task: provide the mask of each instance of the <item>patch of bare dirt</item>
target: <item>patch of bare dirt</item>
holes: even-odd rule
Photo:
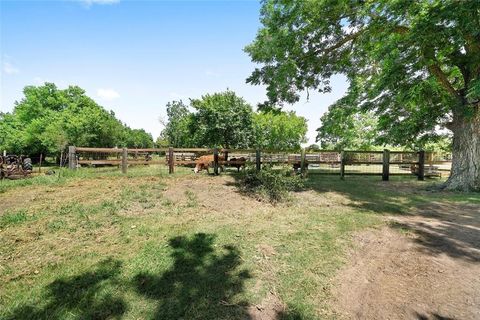
[[[278,298],[279,297],[270,291],[267,296],[259,305],[255,305],[248,307],[247,311],[250,320],[275,320],[279,319],[285,310],[285,306],[283,302]]]
[[[241,194],[235,184],[234,178],[230,176],[221,176],[212,178],[200,176],[196,178],[189,177],[187,178],[180,178],[169,184],[164,194],[165,198],[171,200],[173,203],[186,206],[192,205],[197,206],[212,212],[219,212],[234,215],[243,213],[250,208],[257,207],[271,207],[269,204],[261,203],[256,200]]]
[[[275,249],[271,246],[267,244],[260,244],[257,246],[257,250],[262,254],[262,256],[266,258],[276,255],[276,253]]]
[[[417,209],[417,214],[410,216],[397,216],[390,219],[390,228],[386,227],[379,230],[364,232],[355,236],[355,247],[346,266],[335,279],[337,285],[334,291],[336,311],[342,316],[351,319],[480,319],[480,209],[478,205],[443,203],[432,203]]]

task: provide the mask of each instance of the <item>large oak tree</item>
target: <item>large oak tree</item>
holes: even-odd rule
[[[453,132],[453,160],[451,176],[444,186],[449,189],[480,190],[480,1],[476,0],[383,0],[377,1],[353,0],[268,0],[263,2],[261,12],[262,27],[253,43],[246,48],[253,61],[261,64],[247,81],[253,84],[267,84],[268,99],[267,105],[280,105],[284,102],[293,103],[299,99],[299,92],[310,89],[326,92],[330,91],[330,78],[337,73],[347,75],[350,85],[346,98],[358,111],[373,110],[379,118],[379,130],[389,134],[392,141],[398,143],[431,134],[443,126]]]

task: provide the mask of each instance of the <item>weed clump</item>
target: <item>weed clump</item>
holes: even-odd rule
[[[255,167],[247,167],[241,176],[240,183],[241,187],[245,192],[253,195],[260,200],[267,201],[274,204],[281,202],[287,201],[291,199],[289,193],[292,191],[298,191],[304,188],[304,182],[300,176],[298,175],[289,167],[274,168],[269,165],[264,165],[260,171],[257,171]]]

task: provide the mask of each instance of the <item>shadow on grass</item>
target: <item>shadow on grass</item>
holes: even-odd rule
[[[248,304],[244,301],[234,301],[237,295],[244,291],[244,281],[251,277],[247,270],[237,270],[241,263],[239,252],[234,246],[226,246],[222,248],[224,252],[220,254],[215,253],[213,244],[214,236],[209,234],[197,233],[192,238],[178,237],[171,239],[169,244],[173,250],[171,255],[174,260],[172,267],[162,274],[140,273],[134,277],[133,284],[139,294],[156,301],[157,305],[154,318],[161,319],[250,319],[245,307]]]
[[[49,302],[41,308],[35,305],[25,305],[18,308],[13,311],[10,317],[6,318],[10,320],[37,319],[64,319],[68,318],[87,319],[120,319],[126,310],[126,303],[122,298],[114,296],[112,293],[102,292],[107,287],[106,282],[115,283],[121,268],[121,262],[109,259],[98,264],[94,270],[73,277],[57,279],[47,286],[46,298]]]
[[[190,237],[177,237],[170,239],[169,244],[172,251],[173,265],[167,270],[161,273],[141,272],[126,282],[121,276],[121,262],[109,259],[96,264],[92,270],[76,276],[57,279],[47,286],[41,300],[24,305],[8,312],[9,316],[4,320],[45,319],[123,319],[129,306],[123,297],[130,296],[129,291],[133,290],[139,296],[154,302],[155,306],[152,314],[146,318],[157,319],[258,319],[247,302],[238,296],[244,291],[244,282],[251,277],[247,270],[240,269],[241,261],[239,250],[231,245],[220,247],[214,245],[215,235],[198,233]],[[302,319],[297,317],[287,317],[279,314],[275,319]]]
[[[287,311],[278,312],[274,318],[275,319],[268,319],[271,320],[307,320],[311,318],[305,316],[299,312],[294,310],[285,310]]]
[[[440,315],[436,313],[432,313],[431,315],[416,313],[415,315],[415,319],[422,320],[454,320],[454,318],[446,317]]]
[[[418,236],[414,240],[421,246],[421,250],[430,254],[446,254],[452,257],[475,262],[480,261],[480,231],[480,194],[437,191],[433,192],[426,189],[432,184],[418,182],[413,179],[398,178],[393,181],[385,182],[379,181],[379,177],[347,177],[344,182],[335,177],[327,177],[313,174],[307,181],[307,187],[321,194],[329,192],[340,194],[351,200],[347,205],[356,209],[388,216],[399,216],[401,222],[391,223],[392,227],[412,232]]]
[[[379,176],[347,176],[343,181],[337,176],[317,174],[310,174],[305,181],[305,189],[315,191],[321,196],[330,193],[339,194],[350,200],[344,204],[360,212],[369,212],[383,216],[398,217],[406,222],[397,222],[396,227],[406,229],[418,236],[413,240],[418,243],[423,251],[430,254],[446,254],[454,258],[476,262],[480,261],[480,212],[480,194],[474,193],[449,192],[432,189],[432,181],[419,182],[413,177],[392,177],[390,181],[383,182]],[[256,196],[244,191],[241,184],[241,175],[233,175],[239,193],[248,196]]]

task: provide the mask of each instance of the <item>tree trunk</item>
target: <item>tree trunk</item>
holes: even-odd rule
[[[465,115],[466,107],[453,113],[454,118],[453,123],[451,128],[453,132],[452,168],[451,175],[445,184],[445,188],[449,190],[476,191],[480,191],[480,112],[478,105],[473,108],[473,114]],[[473,107],[470,104],[469,108]]]

